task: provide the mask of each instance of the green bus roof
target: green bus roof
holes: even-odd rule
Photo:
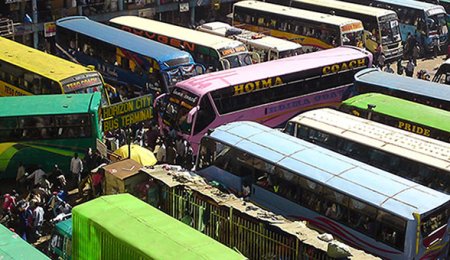
[[[450,112],[448,111],[402,99],[378,93],[367,93],[353,97],[342,102],[342,105],[352,106],[360,109],[367,110],[367,105],[370,104],[377,106],[372,110],[379,113],[388,115],[408,121],[428,126],[448,132],[450,132],[450,124],[447,123],[450,121]]]
[[[94,71],[88,68],[61,58],[38,50],[16,42],[2,37],[0,37],[0,60],[2,60],[19,67],[35,73],[42,76],[56,81],[60,81],[75,75]]]
[[[0,225],[0,259],[5,260],[11,260],[16,259],[18,260],[29,259],[37,260],[44,259],[46,260],[51,258],[49,258],[37,249],[28,243],[24,240],[17,234],[11,231],[3,225]]]
[[[11,97],[1,97],[0,108],[0,117],[24,116],[31,115],[49,115],[68,114],[87,113],[94,110],[98,110],[101,103],[101,94],[98,92],[88,94],[76,94],[64,95],[60,94],[52,95],[17,96]]]
[[[244,256],[225,246],[204,234],[175,219],[129,194],[116,194],[98,198],[74,207],[72,212],[73,224],[73,259],[82,258],[99,259],[100,255],[104,260],[114,256],[118,259],[190,259],[194,260],[203,259],[245,259]]]
[[[55,227],[59,232],[61,234],[67,237],[72,237],[72,218],[69,218],[63,221],[58,222],[55,226]]]

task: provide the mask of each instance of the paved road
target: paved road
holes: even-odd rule
[[[432,78],[439,67],[446,59],[446,55],[441,55],[436,58],[426,58],[418,59],[417,62],[418,63],[414,73],[414,75],[415,79],[417,75],[416,75],[419,70],[423,69],[427,70],[431,77]],[[396,63],[395,63],[391,65],[391,66],[396,73],[397,67]],[[407,62],[408,61],[404,60],[402,62],[403,66],[406,66]]]

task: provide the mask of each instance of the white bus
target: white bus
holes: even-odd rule
[[[138,35],[153,40],[187,51],[194,57],[195,61],[202,64],[210,71],[222,70],[249,65],[260,62],[260,58],[258,54],[249,52],[246,46],[242,42],[218,36],[171,24],[158,21],[135,16],[122,16],[114,18],[109,21],[111,25],[118,28]]]
[[[363,39],[364,45],[370,52],[375,53],[379,47],[384,55],[387,62],[395,61],[401,58],[403,53],[402,42],[399,25],[399,20],[397,15],[394,11],[365,5],[333,0],[265,0],[268,2],[285,5],[290,7],[313,11],[331,14],[361,20],[364,26],[364,35]]]
[[[257,52],[261,58],[261,61],[268,61],[298,55],[303,53],[302,47],[300,44],[290,41],[243,29],[235,27],[223,22],[209,22],[201,25],[197,27],[197,30],[237,40],[244,43],[250,51]]]

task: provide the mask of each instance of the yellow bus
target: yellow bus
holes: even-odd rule
[[[400,32],[398,16],[394,11],[365,5],[333,0],[265,0],[268,2],[316,12],[326,13],[361,20],[365,29],[363,38],[364,46],[371,52],[375,54],[378,48],[381,50],[385,57],[387,62],[392,61],[396,61],[401,58],[403,54],[402,41]]]
[[[256,32],[262,32],[276,37],[290,40],[301,44],[306,52],[337,47],[343,45],[363,46],[363,39],[362,39],[364,28],[362,22],[359,20],[310,11],[257,1],[241,1],[234,4],[233,9],[233,26]]]
[[[102,98],[102,105],[110,104],[109,97],[106,93],[106,89],[105,83],[100,73],[92,69],[63,59],[5,38],[0,37],[0,96],[18,96],[48,94],[71,94],[101,92]]]

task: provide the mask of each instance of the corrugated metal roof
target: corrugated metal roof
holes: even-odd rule
[[[202,233],[160,211],[128,193],[101,197],[79,205],[73,208],[73,259],[190,259],[194,260],[201,259],[245,259],[245,257]]]

